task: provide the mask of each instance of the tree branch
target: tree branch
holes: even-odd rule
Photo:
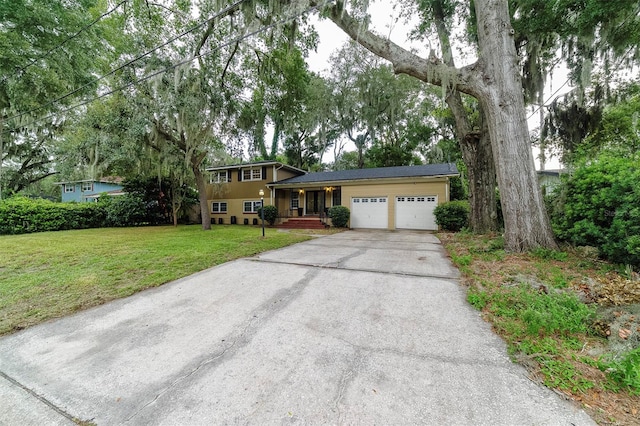
[[[427,60],[368,30],[363,30],[363,24],[351,16],[344,8],[344,2],[338,2],[330,7],[328,17],[333,22],[355,41],[368,50],[392,63],[395,72],[409,75],[428,83],[440,86],[445,85],[462,92],[473,96],[477,96],[482,86],[482,82],[477,71],[478,63],[462,68],[456,68],[448,65],[432,55]],[[312,5],[318,6],[321,1],[311,1]]]

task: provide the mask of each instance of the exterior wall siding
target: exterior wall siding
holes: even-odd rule
[[[61,185],[62,196],[61,199],[62,202],[91,202],[95,200],[93,198],[87,199],[88,196],[97,195],[102,193],[123,189],[122,185],[105,182],[92,182],[92,190],[88,190],[82,191],[83,184],[78,182],[69,182]],[[66,192],[65,188],[71,186],[75,187],[73,192]]]

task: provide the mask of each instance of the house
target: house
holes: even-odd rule
[[[86,180],[62,182],[56,182],[57,185],[61,185],[62,197],[62,202],[95,202],[99,198],[101,194],[105,193],[110,196],[124,195],[123,188],[121,184],[123,179],[118,177],[109,177],[98,180]]]
[[[553,193],[561,183],[561,174],[565,173],[565,170],[561,169],[549,169],[547,170],[541,170],[537,171],[539,185],[545,195]]]
[[[364,169],[311,173],[274,161],[259,162],[208,168],[212,177],[207,192],[213,223],[256,223],[258,218],[257,211],[261,204],[259,191],[264,190],[264,204],[277,206],[279,214],[279,223],[283,224],[295,217],[314,218],[327,222],[326,213],[331,206],[346,205],[351,211],[349,227],[357,228],[437,230],[433,210],[439,203],[450,201],[450,178],[459,175],[454,163]]]

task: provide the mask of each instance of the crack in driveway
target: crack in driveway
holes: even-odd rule
[[[279,291],[251,312],[249,317],[241,331],[231,333],[222,340],[231,343],[226,344],[224,348],[213,355],[202,360],[194,367],[188,368],[186,372],[180,375],[167,386],[159,391],[151,400],[144,404],[135,412],[125,419],[125,423],[133,419],[186,379],[192,376],[204,367],[211,365],[221,364],[225,359],[231,357],[243,347],[250,343],[263,324],[287,307],[290,303],[298,297],[311,281],[318,274],[318,270],[310,269],[300,280],[290,287]]]

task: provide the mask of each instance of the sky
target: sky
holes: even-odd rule
[[[415,23],[405,23],[404,19],[396,20],[398,13],[393,8],[389,1],[372,1],[369,9],[371,16],[371,27],[379,33],[389,36],[392,41],[403,47],[410,47],[416,50],[421,57],[427,57],[427,46],[409,41],[408,34]],[[311,20],[319,35],[319,45],[316,52],[311,52],[307,61],[311,70],[322,74],[327,70],[331,54],[349,39],[347,35],[328,19],[320,20],[315,18]],[[570,84],[565,84],[567,77],[567,72],[565,68],[557,68],[553,74],[553,78],[547,85],[545,92],[545,105],[557,97],[561,96],[571,90]],[[532,131],[539,127],[539,114],[528,108],[527,113],[529,130]],[[545,169],[556,169],[561,167],[557,159],[553,158],[546,162]],[[536,164],[536,169],[541,169],[538,159],[539,151],[534,147],[533,152]],[[462,58],[456,58],[456,63],[463,66],[470,61],[468,57],[464,63]],[[354,150],[355,146],[351,147],[347,146],[347,150]]]

